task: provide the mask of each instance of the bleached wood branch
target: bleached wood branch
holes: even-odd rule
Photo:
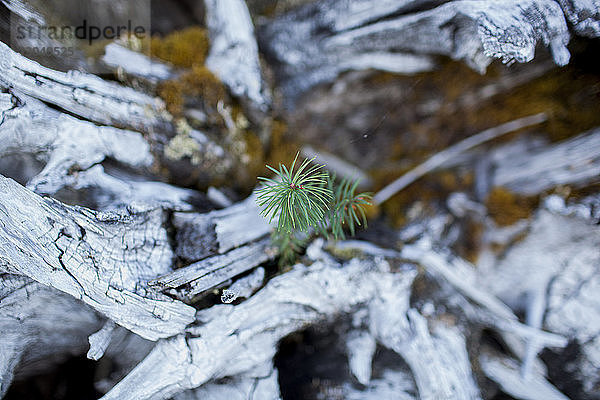
[[[479,357],[479,362],[484,373],[491,379],[496,382],[502,387],[503,391],[518,399],[529,400],[568,400],[568,398],[557,389],[538,372],[532,373],[529,378],[524,378],[520,373],[518,365],[516,361],[506,357],[500,358],[485,354]]]
[[[328,261],[317,261],[309,267],[297,264],[293,270],[273,279],[261,290],[249,299],[237,306],[221,305],[200,312],[197,320],[203,324],[188,329],[187,339],[182,335],[160,342],[150,355],[123,380],[112,389],[103,399],[165,399],[183,390],[198,387],[213,379],[240,374],[270,361],[275,354],[278,342],[282,337],[307,325],[340,313],[346,312],[379,296],[387,296],[392,289],[400,298],[405,298],[403,304],[408,305],[409,288],[414,276],[413,270],[390,274],[388,264],[354,260],[344,266]],[[393,312],[402,314],[401,303]]]
[[[56,288],[85,302],[117,323],[150,340],[171,336],[182,331],[185,326],[194,320],[195,310],[187,305],[146,289],[146,281],[170,271],[173,254],[163,224],[165,216],[161,210],[122,214],[96,212],[83,208],[67,206],[52,199],[44,199],[9,179],[0,176],[0,264],[6,272],[16,273],[27,276],[39,282]]]
[[[369,332],[361,330],[355,330],[348,333],[346,344],[349,362],[349,367],[351,372],[362,385],[367,385],[371,379],[373,358],[375,354],[377,344],[375,339]]]
[[[541,193],[545,190],[561,185],[587,185],[600,182],[600,129],[596,128],[567,140],[522,154],[517,157],[504,157],[496,161],[496,166],[492,178],[493,185],[506,187],[512,191],[528,195],[533,195]]]
[[[220,400],[224,399],[233,400],[281,400],[278,379],[278,373],[270,361],[264,365],[259,367],[247,374],[240,375],[217,382],[210,382],[196,389],[185,391],[174,396],[174,400]]]
[[[87,354],[87,358],[96,361],[101,358],[104,354],[112,338],[113,333],[116,327],[115,323],[109,319],[104,325],[101,329],[88,337],[88,340],[90,344],[90,348]]]
[[[600,355],[600,314],[597,307],[597,295],[600,285],[598,270],[600,263],[600,254],[597,250],[600,244],[600,229],[588,220],[572,216],[558,215],[542,209],[536,214],[526,237],[513,246],[489,271],[483,271],[480,281],[486,283],[485,290],[496,295],[516,310],[525,311],[535,306],[536,294],[543,291],[546,295],[542,326],[549,331],[558,333],[581,343],[581,354],[572,362],[578,366],[585,391],[590,391],[598,382],[597,367],[594,362]],[[542,346],[539,342],[533,343]]]
[[[94,75],[76,71],[64,73],[47,68],[15,52],[5,44],[0,42],[0,87],[6,89],[10,88],[59,107],[80,117],[98,123],[148,132],[160,127],[164,128],[168,125],[161,116],[164,108],[162,101],[118,84],[105,81]]]
[[[117,73],[122,72],[137,77],[145,79],[151,83],[155,84],[162,80],[170,79],[176,75],[169,65],[157,61],[152,59],[146,55],[129,49],[117,43],[109,43],[104,49],[104,54],[101,59],[106,65],[117,70]]]
[[[183,293],[179,295],[186,299],[190,299],[217,286],[222,283],[267,261],[276,255],[276,251],[269,249],[270,240],[267,238],[255,243],[250,243],[221,255],[209,257],[185,267],[176,270],[166,275],[157,278],[149,282],[150,286],[163,290],[174,289],[185,286]]]
[[[435,277],[449,283],[470,300],[483,307],[487,311],[481,317],[480,323],[489,324],[502,331],[507,331],[527,340],[532,340],[544,346],[553,347],[565,347],[568,340],[563,336],[533,328],[519,322],[517,317],[508,306],[495,296],[477,287],[475,271],[467,262],[459,258],[446,256],[433,250],[427,240],[423,240],[414,245],[405,246],[402,250],[402,256],[407,259],[421,264]]]
[[[569,40],[568,28],[561,6],[552,0],[504,0],[491,3],[485,0],[471,1],[440,1],[426,2],[410,0],[396,1],[362,0],[350,3],[339,0],[329,0],[309,4],[267,23],[260,32],[261,46],[277,62],[284,92],[289,97],[294,99],[316,84],[333,81],[339,73],[354,67],[362,69],[374,68],[396,72],[411,73],[430,69],[434,66],[429,55],[445,55],[457,60],[463,60],[474,69],[483,72],[494,57],[507,62],[527,62],[532,61],[537,43],[550,47],[556,65],[566,65],[570,56],[566,46]]]
[[[206,66],[221,79],[234,95],[249,103],[256,111],[265,112],[271,107],[271,99],[268,87],[263,79],[258,54],[258,47],[254,34],[254,27],[246,3],[242,0],[205,0],[206,16],[206,21],[211,41],[211,45],[206,62]]]
[[[407,186],[424,175],[431,172],[440,167],[453,158],[479,145],[511,132],[544,122],[547,118],[544,112],[514,120],[486,130],[469,137],[434,155],[424,162],[408,172],[382,189],[374,195],[373,200],[374,204],[381,204]]]

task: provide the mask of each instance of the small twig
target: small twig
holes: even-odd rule
[[[547,120],[547,116],[544,112],[511,121],[506,123],[483,131],[477,134],[467,138],[444,150],[432,156],[426,161],[402,176],[379,191],[373,198],[373,203],[379,205],[424,175],[438,168],[444,164],[449,160],[470,149],[498,137],[525,127],[539,124]]]

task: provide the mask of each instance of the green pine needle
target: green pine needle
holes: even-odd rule
[[[257,191],[258,203],[263,209],[261,213],[271,221],[278,216],[277,231],[291,232],[295,230],[307,231],[312,227],[316,227],[324,217],[328,207],[333,198],[333,194],[327,186],[328,174],[323,170],[323,165],[310,165],[314,158],[310,160],[305,159],[296,172],[294,170],[299,153],[295,158],[290,169],[280,163],[278,171],[267,164],[267,168],[276,174],[278,180],[262,177],[257,178],[266,184]]]
[[[323,165],[311,164],[315,159],[305,159],[298,169],[294,171],[298,157],[297,153],[290,169],[280,163],[278,170],[266,165],[276,175],[275,179],[258,177],[264,184],[257,192],[258,205],[263,208],[260,214],[269,219],[269,223],[278,218],[277,228],[272,237],[273,244],[278,246],[280,254],[280,266],[293,263],[304,247],[310,235],[316,233],[328,238],[345,239],[345,229],[349,230],[353,237],[358,226],[366,227],[367,221],[364,207],[371,204],[372,193],[356,193],[359,180],[342,179],[338,182],[323,169]],[[307,232],[309,235],[297,235],[298,231]]]
[[[366,206],[371,205],[372,194],[367,192],[356,194],[356,190],[359,182],[358,180],[343,179],[338,183],[335,182],[335,176],[329,178],[328,182],[328,186],[334,194],[334,198],[330,207],[327,217],[319,227],[322,235],[329,236],[329,231],[335,240],[347,238],[344,231],[346,227],[350,230],[351,236],[354,236],[357,226],[367,227],[367,220],[364,208]]]

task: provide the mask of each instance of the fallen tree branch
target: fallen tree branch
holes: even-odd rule
[[[148,132],[160,128],[165,128],[168,124],[161,116],[164,106],[160,100],[115,83],[105,81],[94,75],[73,71],[65,73],[46,68],[33,61],[26,58],[10,49],[6,44],[0,42],[0,87],[7,89],[13,89],[35,98],[55,105],[82,118],[98,123]]]
[[[475,70],[483,73],[494,57],[506,63],[532,61],[538,42],[550,48],[556,65],[568,64],[570,55],[566,46],[570,36],[563,11],[557,2],[549,0],[505,0],[492,3],[484,0],[474,1],[384,1],[362,0],[349,6],[346,1],[330,0],[308,4],[266,23],[259,33],[260,42],[266,54],[275,61],[285,96],[291,104],[313,86],[334,81],[340,73],[353,69],[366,70],[370,68],[408,74],[432,69],[435,65],[430,56],[441,55],[464,61]]]
[[[69,294],[87,303],[119,324],[147,339],[154,340],[180,333],[185,326],[194,320],[195,309],[157,293],[153,293],[146,288],[146,281],[170,271],[173,254],[163,224],[165,216],[161,209],[137,213],[120,214],[95,212],[84,208],[67,206],[52,199],[44,199],[9,179],[0,176],[0,264],[6,272],[21,274]]]
[[[432,156],[426,161],[405,174],[382,189],[374,195],[373,200],[374,204],[381,204],[410,184],[424,175],[431,172],[440,167],[453,158],[481,144],[517,130],[544,122],[547,118],[544,113],[540,113],[511,121],[493,128],[488,129],[477,134],[469,137]]]
[[[503,186],[515,192],[527,195],[535,195],[541,193],[545,190],[561,185],[584,186],[600,182],[600,129],[596,128],[564,141],[520,154],[516,156],[503,157],[497,160],[492,177],[492,184],[496,186]]]

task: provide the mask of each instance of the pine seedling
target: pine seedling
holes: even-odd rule
[[[296,172],[294,170],[299,153],[297,153],[290,169],[281,163],[278,170],[267,165],[268,169],[275,173],[277,179],[259,177],[258,179],[264,182],[264,186],[257,190],[257,197],[259,206],[263,207],[261,214],[269,219],[269,223],[278,216],[277,230],[287,232],[298,230],[306,232],[312,227],[316,227],[324,217],[329,204],[332,200],[333,194],[327,186],[328,173],[323,170],[323,165],[310,165],[314,158],[310,160],[305,159]]]
[[[343,228],[347,227],[350,231],[351,236],[355,235],[356,226],[367,227],[367,218],[364,209],[365,206],[371,205],[372,194],[367,192],[356,194],[356,191],[359,181],[345,178],[335,185],[335,176],[329,178],[329,185],[332,189],[334,193],[334,202],[329,209],[328,222],[331,233],[336,240],[346,238]]]
[[[279,248],[280,258],[280,266],[292,264],[303,250],[311,235],[317,234],[327,238],[345,239],[345,228],[354,236],[357,225],[366,227],[367,221],[364,207],[371,204],[372,195],[368,193],[355,194],[359,180],[343,179],[337,183],[335,176],[331,176],[318,164],[310,165],[315,159],[304,159],[297,171],[294,171],[298,157],[297,153],[290,169],[280,163],[278,170],[266,165],[276,175],[275,179],[258,177],[264,184],[257,192],[258,205],[263,208],[260,214],[270,219],[269,223],[278,218],[277,228],[273,233],[271,242]]]

